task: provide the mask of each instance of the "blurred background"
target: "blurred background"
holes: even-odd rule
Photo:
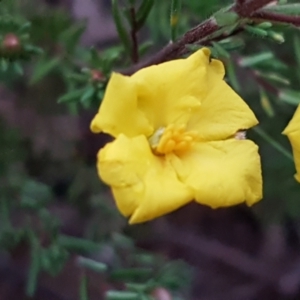
[[[98,178],[95,165],[97,152],[111,138],[104,135],[94,135],[89,130],[89,123],[98,108],[111,70],[123,69],[131,65],[120,42],[113,17],[111,0],[3,0],[0,4],[0,36],[6,52],[1,53],[0,70],[0,300],[26,299],[49,300],[98,299],[125,300],[129,299],[254,300],[300,299],[300,186],[293,178],[295,170],[287,137],[281,135],[300,100],[300,45],[299,28],[274,25],[267,36],[260,36],[257,29],[236,35],[229,41],[212,44],[213,55],[223,60],[227,69],[228,81],[255,112],[260,122],[258,129],[249,131],[247,136],[260,146],[264,180],[264,200],[249,209],[245,205],[215,210],[192,203],[171,214],[145,224],[130,226],[118,212],[109,189]],[[138,35],[140,56],[148,57],[163,47],[170,39],[170,1],[154,1],[151,11]],[[179,36],[232,1],[211,0],[207,1],[190,0],[183,1],[177,30]],[[129,1],[118,1],[121,8]],[[226,49],[227,42],[232,46]]]

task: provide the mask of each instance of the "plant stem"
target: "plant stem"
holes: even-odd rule
[[[189,51],[185,46],[189,44],[204,45],[210,45],[211,41],[216,41],[226,37],[231,36],[240,32],[243,31],[244,22],[240,22],[240,24],[232,33],[226,34],[222,29],[219,35],[217,34],[218,30],[225,28],[218,25],[214,17],[211,17],[197,26],[188,31],[179,39],[175,43],[170,43],[152,57],[121,72],[126,75],[130,75],[134,73],[138,70],[149,66],[162,63],[179,57]],[[236,0],[235,4],[231,5],[224,13],[231,11],[237,13],[241,19],[247,19],[250,21],[254,19],[260,19],[260,21],[271,21],[288,23],[300,26],[300,18],[267,12],[261,9],[275,1],[273,0],[250,0],[246,1],[242,0]]]
[[[271,12],[265,10],[261,10],[257,12],[256,12],[251,15],[252,18],[261,19],[262,19],[265,21],[269,21],[282,23],[286,23],[291,24],[296,26],[300,26],[300,17],[298,16],[293,16],[280,14]]]
[[[185,53],[186,50],[185,47],[188,44],[192,44],[205,37],[215,32],[219,27],[214,19],[215,18],[210,18],[189,31],[180,39],[176,42],[169,44],[156,54],[148,60],[134,66],[122,72],[124,74],[128,75],[132,74],[138,70],[145,67],[152,65],[157,64],[174,59]]]
[[[248,17],[252,16],[253,13],[260,9],[275,1],[273,0],[254,0],[250,1],[237,1],[235,6],[233,9],[239,16],[244,17]]]
[[[131,32],[130,32],[132,43],[132,56],[131,58],[133,63],[137,63],[139,59],[138,47],[137,36],[137,28],[136,15],[135,8],[133,7],[131,7],[129,11],[130,12],[131,20]]]

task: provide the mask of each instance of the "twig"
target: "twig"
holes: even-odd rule
[[[174,59],[178,57],[184,53],[185,48],[187,44],[192,44],[213,33],[220,28],[217,24],[214,18],[210,18],[194,28],[189,31],[180,39],[177,42],[169,44],[155,55],[148,60],[134,66],[122,72],[123,74],[130,75],[140,69],[148,66],[161,63],[170,60]]]
[[[180,39],[173,43],[169,44],[151,58],[145,61],[133,66],[128,69],[124,70],[122,73],[126,75],[130,75],[142,68],[152,65],[175,59],[188,52],[186,45],[191,44],[200,44],[203,42],[209,45],[209,36],[215,33],[223,27],[218,25],[216,20],[213,16],[200,24],[194,28],[185,33]],[[251,18],[254,13],[258,10],[273,2],[273,0],[254,0],[250,1],[238,1],[233,5],[228,8],[227,12],[230,11],[236,12],[240,17],[245,18]],[[238,27],[237,30],[226,36],[233,35],[240,31]],[[223,32],[219,34],[223,37],[225,37]],[[213,38],[214,40],[219,37],[214,36]]]
[[[265,10],[261,10],[256,12],[251,15],[252,18],[261,19],[262,19],[265,21],[269,21],[282,23],[286,23],[291,24],[296,26],[300,26],[300,17],[298,16],[293,16],[280,14],[271,12]]]
[[[237,1],[237,2],[233,10],[234,11],[240,16],[243,17],[249,17],[253,15],[257,10],[259,10],[273,2],[275,1],[273,0],[252,0],[248,1]]]
[[[139,59],[138,47],[137,36],[137,28],[136,15],[135,8],[133,7],[131,7],[129,11],[130,12],[131,22],[131,32],[130,32],[132,43],[132,56],[131,58],[133,63],[137,63]]]
[[[241,6],[245,4],[246,1],[247,3],[247,0],[237,0],[235,1],[237,6]]]

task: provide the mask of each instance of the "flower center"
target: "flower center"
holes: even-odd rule
[[[175,151],[187,151],[191,146],[197,137],[197,133],[194,131],[186,131],[186,125],[182,124],[178,125],[172,124],[165,128],[161,127],[149,138],[149,142],[154,152],[159,155],[167,154]]]

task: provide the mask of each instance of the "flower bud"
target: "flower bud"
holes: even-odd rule
[[[166,289],[162,287],[158,287],[153,290],[151,294],[152,296],[155,300],[172,300],[172,297],[169,291]]]
[[[101,71],[95,70],[91,70],[91,80],[95,82],[96,81],[102,81],[104,78],[104,76]]]
[[[19,40],[18,36],[13,33],[9,33],[5,35],[2,42],[2,47],[5,53],[9,53],[11,54],[16,53],[20,51],[21,47],[20,38]]]

